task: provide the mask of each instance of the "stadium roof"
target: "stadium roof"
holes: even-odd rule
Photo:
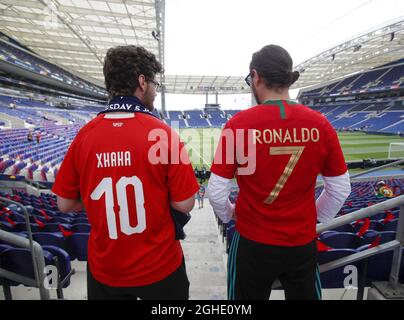
[[[84,75],[95,83],[99,84],[103,82],[102,66],[104,57],[108,48],[119,45],[141,45],[155,54],[164,65],[164,20],[165,0],[23,0],[0,0],[0,27],[2,32],[29,48],[49,61],[61,66],[78,75]]]
[[[0,0],[0,27],[3,33],[11,37],[48,60],[91,82],[103,86],[102,64],[107,49],[114,46],[134,44],[143,46],[155,54],[164,65],[165,17],[165,0]],[[404,57],[404,17],[383,26],[376,28],[323,52],[295,67],[301,72],[301,76],[292,89],[321,85],[357,72],[364,71],[400,59]],[[249,89],[244,82],[245,75],[235,76],[213,76],[165,75],[162,79],[166,93],[191,94],[217,93],[222,94],[249,93]]]
[[[250,89],[244,81],[245,76],[191,76],[180,75],[182,76],[174,75],[167,75],[164,82],[166,90],[166,93],[187,94],[203,94],[207,93],[211,94],[214,93],[225,94],[246,93],[250,93]]]
[[[321,85],[352,74],[365,71],[404,58],[404,16],[399,19],[391,22],[383,26],[375,28],[365,33],[355,37],[317,55],[295,67],[301,74],[300,78],[293,87],[298,88]]]

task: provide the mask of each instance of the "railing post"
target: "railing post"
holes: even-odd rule
[[[394,253],[392,263],[391,271],[390,275],[389,284],[393,289],[397,289],[398,288],[399,280],[399,275],[402,256],[402,253],[404,241],[404,205],[400,205],[400,209],[398,225],[396,233],[396,240],[400,242],[402,244],[401,245],[394,249]]]

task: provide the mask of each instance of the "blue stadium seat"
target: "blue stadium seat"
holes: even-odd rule
[[[379,232],[379,234],[381,237],[381,244],[391,241],[396,239],[396,232],[394,231],[382,231],[384,232]]]
[[[339,233],[338,231],[330,230],[329,231],[325,231],[321,233],[318,237],[318,238],[321,242],[324,238],[326,238],[331,235],[333,234],[337,234]]]
[[[88,224],[89,223],[87,218],[77,217],[79,218],[75,218],[74,221],[75,222],[71,224],[84,223]]]
[[[398,220],[400,219],[394,219],[389,221],[383,225],[382,226],[382,230],[380,231],[391,231],[396,232],[397,230]]]
[[[58,247],[54,246],[42,246],[43,250],[49,252],[54,256],[58,258],[59,276],[61,281],[66,280],[61,287],[65,288],[69,286],[70,284],[70,278],[69,274],[72,272],[71,263],[71,258],[68,253],[64,250]]]
[[[21,248],[9,248],[0,253],[0,267],[18,274],[34,279],[34,269],[32,263],[32,255],[29,249]],[[47,251],[44,251],[45,265],[49,265],[53,264],[53,258],[52,254]],[[9,280],[4,280],[7,284],[11,286],[16,286],[20,284],[16,282]]]
[[[0,244],[0,253],[7,249],[13,248],[12,247],[12,246],[5,244]]]
[[[367,273],[367,277],[368,281],[388,281],[391,270],[393,255],[393,251],[388,251],[368,258]],[[402,255],[399,278],[400,277],[400,282],[404,282],[404,260]],[[365,245],[357,249],[359,253],[369,248],[369,245]],[[404,248],[402,252],[404,254]]]
[[[345,232],[340,232],[338,233],[325,235],[322,239],[322,242],[328,246],[334,249],[341,249],[348,248],[353,249],[357,248],[360,244],[360,239],[356,234]]]
[[[91,229],[91,228],[90,224],[86,223],[76,223],[71,226],[71,230],[76,233],[89,233]]]
[[[73,220],[72,218],[65,217],[61,217],[55,216],[57,217],[52,217],[52,218],[51,222],[53,223],[68,224],[72,224]],[[75,219],[74,221],[76,221]]]
[[[343,225],[339,227],[332,229],[332,231],[342,232],[346,232],[351,233],[353,232],[353,229],[351,225],[349,224],[345,224],[347,225]]]
[[[80,261],[87,261],[87,249],[88,245],[89,233],[74,233],[71,237],[67,238],[69,239],[70,246],[75,257]]]
[[[42,246],[55,246],[60,248],[64,250],[69,253],[70,253],[70,251],[68,247],[65,239],[63,235],[59,232],[39,232],[33,234],[33,240],[37,242]]]
[[[44,232],[61,232],[60,226],[61,226],[66,230],[71,230],[71,225],[69,224],[51,223],[49,223],[45,225]]]
[[[19,232],[23,232],[27,231],[27,226],[25,222],[19,222],[15,224],[14,229],[15,231]],[[31,229],[31,232],[40,232],[43,230],[38,226],[40,225],[36,224],[31,223],[30,225]]]
[[[344,273],[344,266],[337,268],[320,274],[322,288],[344,288],[344,279],[346,278],[347,274]],[[333,249],[333,250],[318,252],[318,262],[320,266],[327,263],[343,258],[352,254],[356,253],[356,250],[350,249]],[[350,263],[354,266],[355,264]]]

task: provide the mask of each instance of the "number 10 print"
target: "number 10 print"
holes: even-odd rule
[[[120,209],[119,214],[121,231],[128,236],[136,233],[142,233],[146,227],[146,220],[144,204],[144,195],[142,183],[138,177],[134,176],[130,177],[121,177],[116,184],[116,188],[118,203]],[[90,196],[92,200],[98,200],[105,194],[106,215],[108,227],[109,235],[111,239],[118,239],[116,220],[114,209],[113,184],[111,177],[105,177],[94,190]],[[135,192],[137,219],[138,223],[136,227],[130,226],[128,206],[126,189],[128,185],[133,185]]]

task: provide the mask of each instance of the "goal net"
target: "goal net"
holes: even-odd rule
[[[388,157],[390,159],[404,159],[404,142],[391,142],[389,146]]]

